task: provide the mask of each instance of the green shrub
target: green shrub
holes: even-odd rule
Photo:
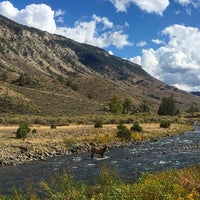
[[[70,79],[66,81],[66,86],[70,87],[72,90],[77,91],[78,89],[78,85],[74,83],[73,83],[71,79]]]
[[[103,127],[103,123],[102,120],[96,120],[95,124],[94,125],[95,128],[102,128]]]
[[[122,140],[126,140],[130,141],[131,139],[131,132],[127,127],[122,124],[120,124],[116,127],[118,128],[117,137],[121,138]]]
[[[133,131],[142,132],[143,130],[143,128],[138,124],[140,123],[136,121],[136,123],[135,121],[132,127],[131,126],[131,131]]]
[[[56,125],[55,124],[51,124],[50,127],[52,129],[56,129]]]
[[[169,128],[171,124],[170,121],[166,120],[162,121],[161,120],[160,127],[163,128]]]
[[[29,75],[25,73],[21,73],[23,74],[20,74],[19,78],[11,82],[14,84],[16,84],[23,87],[25,86],[29,86],[31,85],[33,86],[38,84],[38,80],[37,80],[33,78]]]
[[[65,80],[63,76],[61,75],[60,74],[57,78],[57,79],[60,83],[64,83]]]
[[[16,132],[16,138],[21,139],[25,139],[26,138],[28,133],[29,133],[31,129],[29,128],[27,123],[26,122],[22,122],[19,126],[19,127]]]
[[[37,132],[35,128],[34,130],[33,128],[32,133],[36,133]]]

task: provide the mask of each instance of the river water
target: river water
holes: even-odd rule
[[[39,161],[17,166],[6,166],[0,167],[0,194],[7,194],[11,193],[13,186],[18,189],[21,188],[25,188],[29,182],[38,183],[40,180],[49,181],[52,176],[58,171],[60,172],[65,171],[72,171],[73,175],[76,180],[81,180],[90,183],[96,178],[100,171],[105,165],[111,169],[117,169],[121,177],[125,181],[133,181],[140,177],[142,172],[152,172],[161,171],[167,169],[181,168],[198,164],[200,164],[200,126],[196,126],[194,131],[193,131],[176,136],[164,138],[156,141],[148,142],[132,145],[128,147],[118,148],[107,151],[103,159],[94,156],[94,160],[90,160],[90,154],[88,153],[76,155],[65,156],[61,158],[56,158],[45,161]]]

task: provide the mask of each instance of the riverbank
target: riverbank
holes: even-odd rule
[[[79,125],[59,126],[53,129],[48,126],[39,126],[39,125],[30,127],[31,131],[28,136],[25,140],[16,139],[15,134],[18,126],[0,126],[0,165],[17,165],[22,164],[28,162],[39,160],[45,160],[49,158],[62,156],[66,155],[82,153],[91,151],[90,150],[91,145],[107,144],[109,148],[117,148],[123,146],[127,146],[131,144],[145,141],[150,140],[155,140],[161,137],[170,136],[186,132],[193,129],[191,126],[183,124],[171,124],[170,128],[164,129],[159,127],[159,123],[145,123],[141,124],[143,131],[142,133],[134,132],[132,134],[132,138],[131,142],[122,142],[116,137],[117,129],[117,125],[105,125],[101,128],[96,128],[92,125]],[[133,125],[130,124],[125,125],[129,128]]]

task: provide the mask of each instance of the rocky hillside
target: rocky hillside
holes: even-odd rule
[[[182,110],[186,110],[191,106],[200,107],[200,97],[179,90],[162,82],[157,80],[144,71],[140,66],[123,59],[110,55],[105,51],[96,47],[79,43],[61,36],[51,34],[32,28],[20,25],[0,15],[0,113],[21,114],[54,115],[58,116],[63,115],[72,115],[95,114],[106,113],[109,100],[112,96],[118,96],[122,98],[129,98],[136,106],[145,100],[151,107],[151,109],[156,111],[162,97],[165,96],[174,95],[178,107]]]

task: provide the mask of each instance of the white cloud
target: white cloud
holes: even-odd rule
[[[137,47],[142,47],[147,45],[146,41],[141,41],[136,44]]]
[[[176,0],[174,1],[181,5],[185,7],[185,12],[189,15],[193,14],[192,13],[192,10],[195,8],[196,9],[200,8],[200,1],[198,0]]]
[[[179,4],[183,5],[187,5],[187,4],[191,3],[191,0],[176,0]]]
[[[61,16],[65,14],[65,11],[63,11],[60,9],[58,9],[55,13],[55,17]]]
[[[159,45],[160,44],[165,44],[165,42],[161,40],[157,39],[152,39],[152,42]]]
[[[64,22],[64,18],[61,16],[59,16],[56,21],[58,23],[63,23]]]
[[[133,0],[134,3],[139,7],[140,7],[140,9],[145,11],[149,13],[155,13],[161,15],[162,15],[162,14],[169,5],[169,0],[141,0],[143,1],[139,0]]]
[[[125,22],[124,26],[127,27],[129,27],[130,26],[128,22]]]
[[[186,13],[189,15],[193,14],[192,13],[192,9],[190,8],[186,8]]]
[[[123,30],[116,30],[112,27],[114,27],[113,23],[108,20],[108,19],[104,17],[102,18],[95,15],[93,15],[92,20],[88,22],[82,21],[76,21],[74,25],[74,27],[58,27],[57,30],[57,34],[60,34],[72,39],[73,39],[82,43],[85,43],[97,46],[102,48],[107,47],[111,45],[113,45],[119,49],[125,47],[123,46],[128,46],[132,45],[128,40],[128,35],[123,33]]]
[[[48,5],[42,4],[32,4],[25,7],[25,9],[19,10],[12,5],[9,1],[4,1],[0,3],[0,14],[1,14],[11,19],[12,20],[22,24],[25,25],[33,27],[53,33],[56,31],[56,26],[54,18],[54,12]]]
[[[130,3],[134,2],[132,1],[134,0],[109,0],[114,6],[117,10],[119,12],[126,12],[128,7],[129,7]]]
[[[109,21],[109,19],[105,17],[101,17],[93,15],[90,21],[76,21],[73,27],[58,27],[55,22],[64,22],[63,15],[66,13],[60,9],[54,12],[48,5],[44,4],[31,4],[27,6],[23,9],[19,10],[13,6],[13,4],[8,1],[4,1],[0,3],[0,14],[4,15],[12,20],[22,24],[40,29],[52,33],[56,33],[75,40],[79,42],[85,43],[97,46],[102,48],[107,47],[111,45],[115,46],[118,48],[122,48],[128,45],[132,45],[128,40],[128,35],[123,32],[123,27],[116,25],[114,26],[113,22]],[[118,29],[115,28],[118,27]]]
[[[127,34],[123,34],[123,31],[122,30],[119,30],[117,31],[110,32],[109,36],[108,34],[108,45],[110,42],[110,45],[113,45],[120,49],[124,47],[125,46],[132,46],[132,43],[128,42],[128,36]]]
[[[107,52],[111,55],[114,55],[112,51],[111,50]]]
[[[200,8],[200,1],[198,0],[175,0],[175,2],[176,2],[183,6],[187,6],[187,7],[191,5],[192,7],[196,9]]]
[[[167,44],[155,50],[153,49],[147,49],[142,51],[142,57],[136,57],[129,59],[135,61],[142,65],[145,70],[151,74],[151,75],[172,85],[176,85],[177,87],[184,88],[188,90],[200,90],[200,59],[199,55],[200,41],[200,29],[192,27],[188,27],[181,25],[176,24],[172,26],[166,27],[162,32],[163,36],[168,38]]]
[[[118,12],[126,12],[128,7],[132,4],[132,3],[136,5],[142,10],[147,12],[148,13],[155,13],[161,15],[164,11],[169,5],[169,0],[136,0],[110,0],[110,2],[114,5]]]
[[[0,2],[0,13],[5,16],[12,19],[13,18],[18,14],[19,10],[14,7],[9,1],[2,1],[4,2]]]
[[[176,15],[180,14],[180,12],[182,11],[178,10],[174,12]]]
[[[131,58],[128,60],[134,63],[137,63],[138,65],[142,65],[141,56],[136,56]],[[125,57],[125,59],[126,59],[126,58]]]
[[[170,1],[168,0],[107,0],[109,1],[113,4],[117,11],[118,12],[127,12],[128,7],[132,4],[134,4],[138,6],[141,10],[146,12],[149,13],[154,13],[159,15],[163,15],[163,13],[167,8],[170,4]],[[200,1],[198,0],[175,0],[173,1],[183,6],[192,6],[192,7],[197,9],[200,8]],[[186,9],[187,13],[191,13],[191,11],[190,9]]]
[[[95,15],[94,14],[92,18],[98,23],[102,23],[104,27],[102,28],[104,29],[109,28],[113,28],[113,23],[108,20],[108,18],[104,17],[100,17]]]
[[[57,10],[57,12],[56,10],[54,15],[57,19],[56,20],[57,23],[63,23],[64,22],[64,18],[63,15],[65,15],[65,11],[64,11],[60,9]]]

